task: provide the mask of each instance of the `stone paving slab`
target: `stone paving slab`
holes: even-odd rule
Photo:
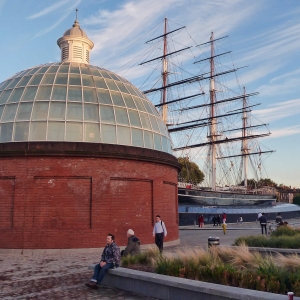
[[[87,266],[101,255],[99,253],[91,253],[86,255],[78,254],[38,256],[4,255],[0,255],[0,300],[33,299],[40,300],[47,299],[90,299],[121,300],[125,299],[134,300],[155,300],[152,298],[138,295],[109,287],[102,286],[97,290],[92,290],[83,285],[91,279],[92,272],[87,270]]]

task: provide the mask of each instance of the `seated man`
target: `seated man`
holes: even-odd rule
[[[138,238],[134,236],[134,231],[131,229],[130,228],[127,232],[128,243],[125,249],[121,251],[121,256],[134,255],[140,254],[141,253],[140,248],[140,244],[141,244]]]
[[[112,234],[108,234],[106,240],[107,244],[103,251],[102,255],[101,256],[101,260],[99,264],[95,265],[94,274],[90,282],[86,283],[85,285],[90,288],[96,289],[98,288],[97,284],[100,284],[108,270],[114,268],[115,266],[118,267],[120,262],[120,249],[117,245],[114,240],[115,239],[113,235]]]

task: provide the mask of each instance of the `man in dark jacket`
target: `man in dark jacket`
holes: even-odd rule
[[[139,239],[135,236],[134,235],[134,231],[131,229],[130,229],[127,231],[128,243],[125,249],[126,250],[121,251],[121,256],[123,256],[132,255],[130,256],[136,255],[141,253],[140,248],[140,244],[141,244]]]
[[[119,266],[120,260],[120,249],[113,239],[115,239],[113,235],[112,234],[108,234],[106,240],[107,244],[103,251],[103,252],[101,256],[101,260],[99,264],[95,265],[94,272],[94,274],[90,282],[86,283],[85,285],[90,288],[96,289],[98,288],[97,284],[100,284],[108,270]]]
[[[267,223],[267,219],[264,213],[262,213],[262,215],[259,220],[260,222],[262,233],[263,234],[264,234],[263,232],[265,228],[265,234],[267,234],[267,229],[266,227]]]

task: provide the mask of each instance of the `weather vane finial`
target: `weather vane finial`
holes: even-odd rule
[[[76,7],[76,21],[78,18],[78,9]]]

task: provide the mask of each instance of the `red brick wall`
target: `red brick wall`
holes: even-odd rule
[[[0,157],[0,248],[17,248],[32,249],[55,248],[90,248],[103,247],[107,233],[115,234],[117,243],[125,246],[127,242],[126,232],[129,228],[133,229],[143,244],[149,244],[154,242],[152,235],[153,223],[156,214],[160,214],[167,225],[168,234],[166,241],[178,240],[177,176],[177,168],[171,165],[139,160],[98,157],[71,157],[67,156],[53,157],[45,155],[37,157],[32,156],[6,157]]]

